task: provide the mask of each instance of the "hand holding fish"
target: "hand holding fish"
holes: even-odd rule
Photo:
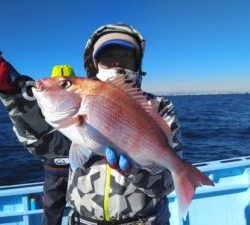
[[[17,88],[15,86],[14,82],[15,78],[19,75],[18,73],[11,64],[10,64],[2,57],[2,53],[0,50],[0,92],[6,93],[8,94],[12,94],[16,92],[17,92]]]
[[[126,155],[124,154],[120,154],[122,155],[117,156],[117,153],[112,149],[108,147],[106,150],[106,159],[111,168],[118,168],[120,169],[122,173],[128,173],[129,170],[131,166],[129,161]]]
[[[1,53],[0,56],[0,92],[5,92],[9,90],[10,89],[12,89],[12,87],[10,87],[10,82],[9,73],[10,69],[8,63],[4,60],[2,56],[2,52],[0,52]]]

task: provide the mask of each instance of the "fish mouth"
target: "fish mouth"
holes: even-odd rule
[[[41,80],[37,80],[35,83],[35,87],[33,88],[37,89],[35,90],[39,92],[43,91],[44,87],[43,82]]]

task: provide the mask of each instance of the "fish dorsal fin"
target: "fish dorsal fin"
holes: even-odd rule
[[[107,82],[112,85],[117,87],[122,90],[135,100],[151,117],[157,124],[168,138],[168,141],[172,140],[169,138],[171,134],[171,131],[167,124],[164,121],[150,101],[147,100],[145,95],[141,89],[136,86],[136,84],[131,81],[128,77],[129,76],[120,76],[116,78],[115,79],[106,81]]]

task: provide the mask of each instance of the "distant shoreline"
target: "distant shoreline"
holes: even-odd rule
[[[156,95],[169,96],[180,96],[197,95],[249,95],[250,93],[250,92],[163,92],[165,93],[161,92],[150,92]]]

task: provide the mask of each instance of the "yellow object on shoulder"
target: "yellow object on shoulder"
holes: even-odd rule
[[[75,73],[73,69],[70,65],[66,64],[64,65],[55,65],[52,70],[51,76],[52,78],[64,76],[75,76]]]

